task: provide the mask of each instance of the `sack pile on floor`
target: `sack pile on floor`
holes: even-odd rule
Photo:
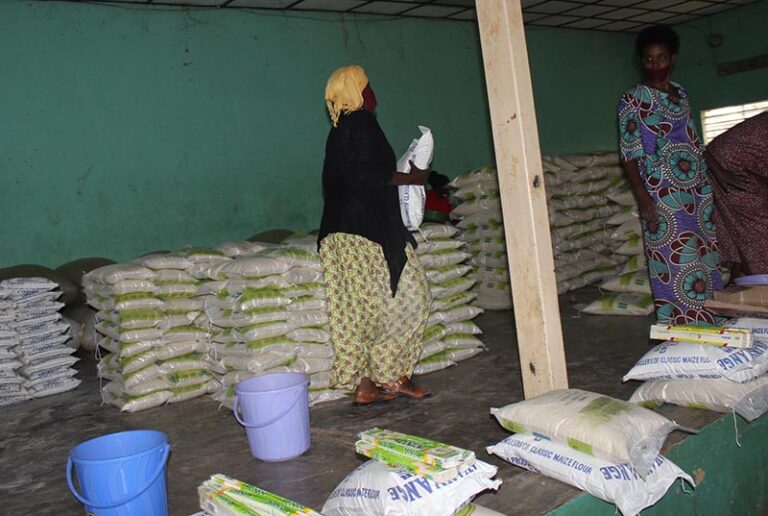
[[[528,400],[490,410],[501,425],[514,434],[486,450],[519,467],[548,476],[588,492],[594,496],[614,504],[626,516],[639,514],[643,509],[656,503],[679,477],[694,486],[691,477],[659,453],[669,433],[678,427],[674,422],[650,410],[634,404],[587,391],[570,389],[554,391]]]
[[[457,236],[458,230],[450,224],[426,223],[414,235],[418,242],[417,254],[426,274],[429,283],[432,300],[430,308],[430,314],[425,331],[422,354],[413,374],[422,375],[452,366],[461,361],[472,357],[484,350],[484,345],[477,336],[482,332],[472,320],[483,311],[479,308],[471,305],[478,293],[470,291],[477,281],[471,274],[473,267],[465,262],[472,256],[465,250],[466,242]]]
[[[76,350],[66,343],[70,340],[69,325],[63,322],[59,311],[64,305],[56,300],[62,295],[56,283],[44,278],[15,278],[0,281],[0,407],[31,399],[52,395],[71,390],[81,383],[75,378],[76,370],[70,367],[79,360],[71,355]]]
[[[104,401],[128,412],[191,399],[213,391],[219,384],[211,375],[212,362],[208,355],[208,331],[200,325],[204,307],[197,295],[197,278],[199,271],[229,261],[228,257],[215,250],[192,248],[179,253],[151,255],[139,258],[131,263],[109,265],[90,272],[82,278],[88,303],[96,309],[99,353],[103,353],[98,366],[99,377],[108,382],[101,388]]]
[[[611,203],[620,207],[619,211],[606,221],[616,254],[626,256],[627,260],[618,274],[611,276],[599,286],[604,294],[585,308],[584,313],[599,315],[632,315],[643,316],[651,314],[654,309],[649,276],[642,238],[642,228],[635,199],[627,184],[624,188],[610,194],[608,198]]]
[[[469,503],[475,496],[486,490],[497,490],[502,481],[493,478],[497,472],[496,467],[476,459],[473,452],[420,437],[375,428],[360,433],[356,448],[357,452],[372,458],[348,475],[331,493],[321,511],[327,516],[354,516],[364,514],[376,515],[435,516],[467,514],[499,514]],[[463,510],[471,505],[471,510]]]
[[[624,381],[633,380],[645,381],[630,398],[631,402],[653,407],[663,403],[702,408],[718,412],[738,414],[748,421],[756,419],[768,410],[768,335],[768,319],[738,318],[727,323],[727,327],[751,330],[753,339],[750,347],[721,346],[708,343],[680,342],[663,342],[648,351],[624,377]]]
[[[609,203],[608,199],[628,189],[616,154],[545,156],[542,161],[545,177],[558,291],[562,293],[594,283],[618,272],[627,257],[614,251],[617,246],[606,228],[607,221],[622,210],[616,203]],[[454,179],[451,183],[457,190],[454,195],[462,201],[452,212],[451,217],[459,220],[457,226],[463,230],[461,238],[468,242],[468,248],[473,255],[472,262],[478,269],[475,274],[478,280],[476,305],[490,309],[503,309],[511,307],[508,267],[499,194],[498,180],[494,166],[471,171]]]
[[[214,395],[214,399],[231,409],[234,396],[234,386],[240,381],[262,374],[277,372],[303,372],[310,377],[310,403],[340,398],[348,393],[329,389],[329,376],[334,353],[330,341],[321,266],[315,236],[291,237],[281,244],[254,243],[249,251],[234,257],[232,261],[207,274],[212,281],[201,287],[206,308],[207,326],[211,334],[211,354],[216,362],[215,369],[223,386]]]

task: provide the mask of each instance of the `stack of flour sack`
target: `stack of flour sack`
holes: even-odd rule
[[[236,243],[229,243],[218,247],[234,256],[231,261],[204,272],[208,281],[201,286],[208,328],[211,335],[211,353],[215,363],[214,369],[222,385],[213,397],[223,405],[232,409],[235,384],[257,375],[275,372],[305,372],[310,378],[310,404],[345,397],[348,392],[330,389],[330,371],[334,354],[330,341],[329,321],[325,306],[322,268],[316,246],[316,237],[296,235],[288,238],[280,244],[258,243],[243,244],[238,253]]]
[[[218,384],[211,374],[213,363],[209,358],[208,331],[200,322],[204,312],[203,300],[199,298],[197,272],[231,260],[219,252],[211,249],[191,248],[175,253],[149,255],[124,264],[114,264],[94,270],[83,277],[83,285],[89,304],[98,310],[96,315],[100,360],[97,373],[106,383],[102,388],[103,399],[108,403],[130,412],[191,399],[213,391]]]
[[[478,294],[470,289],[478,282],[472,273],[474,267],[466,262],[472,256],[465,248],[466,242],[457,236],[458,230],[450,224],[425,223],[414,235],[418,243],[417,254],[426,274],[432,299],[429,317],[424,337],[422,353],[414,371],[415,375],[422,375],[452,366],[463,360],[473,357],[485,349],[483,343],[478,337],[482,330],[471,320],[484,311],[471,304]]]
[[[611,203],[621,208],[606,221],[614,250],[617,255],[626,257],[626,261],[619,272],[604,281],[599,287],[604,293],[584,309],[584,313],[599,315],[618,315],[645,316],[653,313],[654,305],[651,293],[649,273],[642,238],[642,228],[636,202],[628,184],[625,184],[623,188],[608,195]]]
[[[748,421],[759,418],[768,408],[768,319],[736,318],[727,323],[725,327],[676,326],[653,325],[650,338],[664,341],[647,352],[624,377],[624,381],[633,380],[645,381],[632,396],[630,401],[648,406],[666,403],[727,413],[738,414]]]
[[[331,493],[322,510],[326,516],[387,515],[418,516],[432,516],[482,514],[500,516],[495,512],[479,507],[471,503],[474,497],[486,490],[497,490],[502,481],[493,478],[497,472],[496,467],[476,459],[474,452],[421,437],[378,428],[374,428],[360,433],[354,447],[358,453],[371,459],[350,473]]]
[[[593,154],[546,157],[542,159],[548,200],[549,216],[556,271],[558,292],[562,293],[594,283],[618,272],[627,258],[623,255],[614,253],[615,243],[606,227],[608,220],[622,210],[617,204],[608,202],[610,197],[625,190],[627,186],[618,163],[618,156],[614,154]],[[494,166],[468,172],[454,179],[450,185],[456,188],[455,197],[461,201],[452,212],[451,217],[459,220],[458,225],[473,255],[472,262],[478,269],[475,274],[478,280],[476,305],[490,309],[503,309],[511,307],[507,259],[497,177]]]
[[[0,407],[27,400],[56,394],[74,389],[81,381],[74,378],[76,371],[71,366],[79,360],[71,355],[76,350],[66,343],[70,340],[69,325],[63,322],[59,311],[64,305],[56,300],[62,295],[57,284],[44,278],[15,278],[0,281]]]
[[[523,401],[490,410],[502,427],[515,434],[488,448],[488,452],[526,470],[547,476],[586,491],[596,497],[614,504],[624,516],[633,516],[660,500],[677,479],[682,479],[692,486],[694,480],[685,472],[659,453],[668,435],[672,430],[681,429],[676,423],[653,411],[633,403],[578,389],[561,389]]]

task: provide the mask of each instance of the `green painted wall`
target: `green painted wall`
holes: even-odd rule
[[[657,504],[641,513],[647,516],[716,515],[763,516],[768,508],[768,454],[765,447],[768,442],[768,414],[748,424],[742,417],[737,417],[740,447],[736,443],[732,415],[726,415],[703,429],[697,434],[672,447],[666,456],[696,480],[698,484],[693,493],[684,493],[678,480]],[[555,516],[611,516],[616,514],[615,506],[584,493],[548,514]]]
[[[421,123],[433,126],[436,136],[436,169],[451,175],[494,161],[476,24],[464,22],[348,17],[310,13],[285,14],[226,10],[189,10],[6,0],[0,3],[0,57],[4,65],[0,87],[0,178],[0,208],[5,223],[0,245],[0,266],[29,262],[55,266],[75,258],[97,255],[123,261],[149,251],[195,245],[212,245],[275,227],[316,228],[322,204],[318,183],[328,125],[322,97],[326,77],[338,65],[357,62],[366,68],[379,97],[379,119],[396,150],[405,148]],[[613,148],[615,137],[613,110],[620,91],[633,79],[628,54],[629,36],[557,30],[531,30],[528,38],[543,151],[553,153]]]
[[[699,19],[676,27],[681,37],[681,45],[679,61],[675,71],[675,78],[687,87],[697,118],[699,122],[701,110],[740,104],[768,99],[768,68],[719,77],[716,65],[768,54],[768,38],[764,32],[768,22],[768,0],[763,0],[757,3],[742,7],[713,16]],[[709,36],[712,32],[724,36],[723,44],[717,48],[709,48]]]
[[[531,28],[526,33],[539,129],[541,149],[548,154],[584,152],[599,150],[615,150],[617,143],[616,107],[621,93],[637,80],[633,59],[633,47],[634,35],[572,30]]]

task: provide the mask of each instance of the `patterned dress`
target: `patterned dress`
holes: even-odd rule
[[[392,296],[389,270],[380,245],[357,235],[334,233],[323,239],[320,249],[326,286],[326,297],[335,357],[331,372],[331,383],[334,387],[352,390],[366,377],[379,384],[394,382],[404,376],[410,377],[422,351],[422,338],[427,321],[431,298],[426,276],[410,243],[406,248],[407,261],[400,277],[396,296]]]
[[[657,221],[649,223],[643,222],[643,236],[657,318],[660,323],[709,325],[718,324],[719,320],[704,308],[704,301],[712,297],[713,291],[722,288],[722,278],[719,272],[720,254],[715,240],[714,207],[700,140],[690,113],[689,101],[685,89],[673,83],[679,90],[679,100],[672,99],[668,93],[640,84],[624,92],[618,106],[620,149],[624,161],[637,160],[642,178],[657,210]]]

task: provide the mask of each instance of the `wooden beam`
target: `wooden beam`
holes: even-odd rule
[[[554,270],[554,263],[533,96],[520,0],[476,0],[476,7],[481,39],[495,150],[518,341],[525,397],[531,397],[568,386],[566,365]]]

